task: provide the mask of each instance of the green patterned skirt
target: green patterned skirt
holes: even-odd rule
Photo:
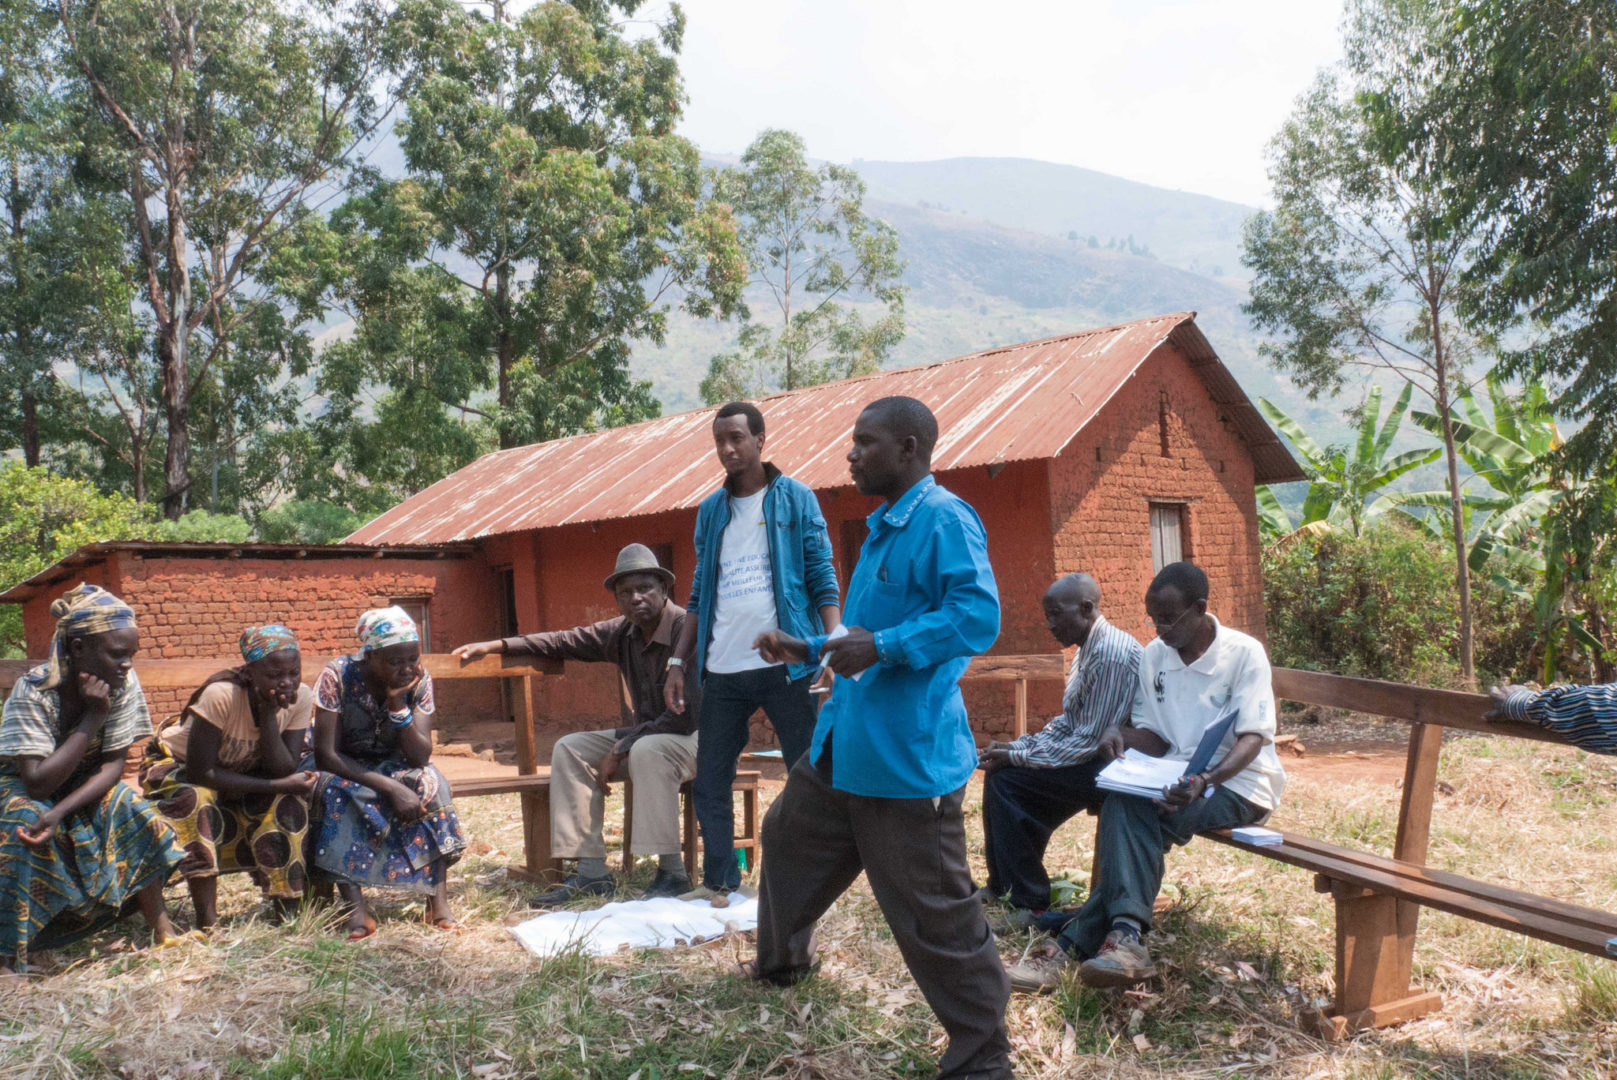
[[[184,855],[174,843],[172,831],[150,804],[123,782],[117,782],[99,804],[68,815],[44,850],[25,844],[17,834],[19,826],[31,829],[52,804],[30,798],[19,776],[0,775],[0,954],[25,963],[31,952],[60,947],[98,930],[134,908],[135,894],[154,881],[166,882]]]

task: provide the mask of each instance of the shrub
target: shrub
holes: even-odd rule
[[[1264,576],[1271,658],[1276,665],[1433,686],[1453,686],[1459,682],[1457,596],[1452,548],[1411,527],[1389,519],[1374,523],[1359,539],[1341,531],[1299,537],[1287,546],[1264,553]],[[1534,637],[1531,605],[1479,573],[1472,577],[1479,681],[1512,677],[1529,667]]]

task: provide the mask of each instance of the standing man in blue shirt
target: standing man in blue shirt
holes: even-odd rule
[[[833,695],[820,714],[810,752],[796,763],[765,819],[757,958],[742,967],[748,976],[785,986],[813,973],[815,923],[863,870],[913,977],[949,1036],[938,1076],[1003,1079],[1012,1075],[1004,1017],[1010,987],[968,868],[962,801],[978,758],[958,683],[974,655],[987,651],[999,634],[1000,606],[983,527],[972,507],[934,482],[929,463],[939,430],[931,410],[911,397],[885,397],[866,407],[854,425],[849,471],[860,493],[882,497],[850,583],[844,637],[799,637],[778,629],[756,642],[762,654],[778,661],[825,663],[835,675]]]
[[[798,638],[821,634],[839,626],[840,600],[826,524],[813,491],[762,460],[766,432],[762,413],[751,403],[731,402],[717,410],[712,427],[717,456],[727,475],[723,485],[700,503],[695,530],[696,565],[688,611],[665,678],[665,704],[675,715],[685,711],[685,678],[701,687],[693,800],[704,843],[702,883],[681,899],[721,898],[741,884],[734,852],[733,785],[737,761],[748,742],[751,716],[762,708],[774,729],[788,770],[807,749],[815,721],[815,706],[808,690],[815,675],[813,664],[766,659],[753,645],[761,635],[778,629]]]

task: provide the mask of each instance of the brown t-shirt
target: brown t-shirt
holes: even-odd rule
[[[260,764],[260,737],[248,690],[232,683],[222,682],[207,686],[181,722],[164,730],[158,737],[176,760],[184,762],[192,724],[205,722],[221,731],[217,765],[230,771],[250,775]],[[315,696],[307,685],[300,685],[295,703],[277,712],[277,723],[281,733],[306,729],[311,725]]]

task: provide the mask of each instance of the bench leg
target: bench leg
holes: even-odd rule
[[[1362,1029],[1385,1027],[1421,1017],[1441,1008],[1441,995],[1431,992],[1412,991],[1409,985],[1419,905],[1322,877],[1316,879],[1316,890],[1333,894],[1336,910],[1336,999],[1330,1014],[1307,1017],[1304,1024],[1324,1039],[1338,1039]]]
[[[702,885],[698,855],[698,830],[691,782],[687,782],[681,787],[680,796],[682,811],[682,851],[688,879],[695,885]]]
[[[624,815],[624,823],[622,837],[622,870],[625,875],[632,873],[634,869],[634,858],[632,854],[633,816],[634,797],[632,781],[626,778],[623,783]]]
[[[560,881],[563,875],[562,860],[552,858],[550,844],[550,814],[549,793],[547,789],[542,791],[520,793],[523,820],[525,865],[521,868],[508,867],[507,876],[532,883],[549,885]]]

